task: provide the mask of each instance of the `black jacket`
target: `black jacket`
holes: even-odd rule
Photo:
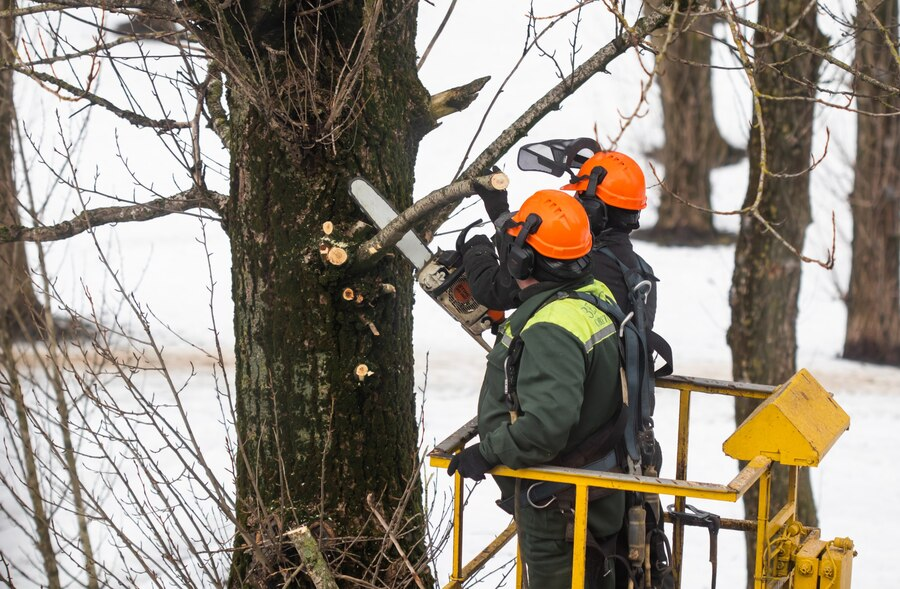
[[[647,328],[652,329],[654,322],[657,304],[656,279],[652,274],[652,268],[649,274],[640,270],[640,258],[634,251],[628,232],[611,227],[595,237],[594,247],[591,256],[593,276],[607,286],[624,312],[629,313],[632,307],[627,291],[625,276],[616,261],[600,251],[605,247],[629,268],[642,274],[655,285],[651,290],[645,307]],[[482,243],[467,250],[462,259],[474,299],[492,310],[507,310],[521,306],[520,290],[506,268],[500,261],[494,248]]]

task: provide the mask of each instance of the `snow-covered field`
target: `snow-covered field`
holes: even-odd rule
[[[839,294],[848,281],[851,237],[846,195],[852,183],[853,118],[822,110],[817,119],[817,149],[822,149],[825,128],[831,131],[830,155],[813,174],[814,224],[810,227],[805,253],[820,257],[831,240],[830,212],[836,211],[838,226],[836,267],[830,272],[813,265],[805,265],[800,300],[798,367],[807,367],[851,416],[851,427],[812,476],[823,537],[853,537],[859,554],[854,564],[855,587],[895,587],[889,524],[900,520],[897,492],[900,476],[889,460],[900,442],[900,370],[839,360],[846,316]],[[429,91],[436,92],[488,74],[494,76],[472,108],[448,118],[422,142],[417,167],[417,197],[450,181],[489,101],[521,53],[525,37],[524,3],[514,0],[460,1],[455,15],[420,73]],[[126,288],[185,339],[211,349],[206,254],[196,240],[201,237],[201,221],[186,216],[99,229],[97,235]],[[657,328],[674,345],[677,374],[730,379],[730,353],[724,339],[730,316],[728,297],[733,261],[733,247],[667,248],[641,243],[637,247],[661,277]],[[424,388],[425,444],[438,442],[473,416],[485,354],[420,291],[414,312],[417,383]],[[634,110],[645,74],[633,52],[616,61],[532,131],[526,140],[593,135],[595,124],[602,142],[619,131],[620,114]],[[104,113],[96,113],[79,162],[88,179],[97,166],[102,184],[122,196],[130,196],[134,183],[114,154],[112,139],[114,126],[132,169],[144,181],[166,194],[172,159],[148,133],[125,129]],[[734,427],[731,399],[696,395],[694,402],[689,476],[695,480],[725,483],[737,472],[736,465],[721,452],[721,444]],[[83,235],[50,248],[50,272],[61,295],[72,302],[82,300],[85,287],[98,299],[117,297],[89,237]],[[551,61],[532,55],[501,94],[474,147],[474,155],[556,81]],[[716,118],[726,137],[735,144],[745,143],[750,115],[744,82],[738,73],[716,72]],[[232,340],[228,243],[214,223],[205,228],[216,291],[212,303],[226,350]],[[200,443],[228,481],[222,429],[213,424],[215,411],[208,408],[212,380],[196,377],[182,394],[200,424]],[[478,486],[468,511],[465,551],[471,556],[505,526],[507,517],[494,506],[495,488],[489,481]],[[618,146],[644,163],[643,152],[661,141],[659,102],[653,92]],[[740,587],[744,579],[743,542],[736,532],[720,533],[719,587]],[[688,530],[684,588],[702,589],[710,583],[706,532]],[[613,20],[599,4],[586,11],[579,30],[580,61],[609,39]],[[743,200],[747,179],[745,163],[717,171],[714,177],[714,205],[725,210]],[[667,457],[663,476],[672,476],[677,398],[671,391],[658,392],[657,427]],[[499,163],[512,177],[511,198],[514,207],[538,188],[556,187],[557,179],[515,170],[515,149]],[[158,328],[179,382],[186,379],[197,352]],[[419,48],[423,51],[443,14],[445,3],[421,3]],[[18,558],[34,552],[0,515],[0,551]],[[22,109],[27,126],[52,144],[55,120],[43,111]],[[561,24],[545,41],[564,59],[572,24]],[[697,501],[698,507],[739,518],[741,506]],[[477,203],[445,226],[452,230],[483,214]],[[431,484],[441,500],[449,490],[449,476],[436,471]],[[449,551],[438,561],[442,583],[449,571]],[[725,229],[736,230],[737,219],[724,216],[717,221]],[[538,11],[553,12],[551,1],[535,2]],[[224,177],[213,178],[212,187],[227,191]],[[646,224],[653,224],[653,207],[645,213]],[[644,165],[649,184],[654,184],[650,165]],[[110,202],[97,198],[90,206],[109,206]],[[78,209],[71,201],[54,210]],[[454,235],[437,238],[446,247]],[[18,91],[33,99],[35,89]],[[651,64],[651,55],[643,54],[644,66]],[[510,559],[510,547],[497,562]]]

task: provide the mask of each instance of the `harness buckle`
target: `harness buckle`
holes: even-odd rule
[[[640,296],[643,296],[644,304],[647,304],[649,296],[649,294],[652,289],[652,283],[648,280],[645,279],[640,282],[634,286],[632,290]]]
[[[529,486],[525,493],[525,497],[528,504],[532,507],[539,510],[547,508],[553,504],[557,499],[556,495],[551,495],[549,499],[543,504],[537,504],[531,497],[531,491],[536,487],[542,483],[540,481]]]

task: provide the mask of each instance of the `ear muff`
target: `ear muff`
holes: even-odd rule
[[[579,193],[576,197],[585,210],[590,221],[590,228],[593,235],[598,235],[606,228],[608,220],[608,210],[606,204],[598,198]]]
[[[506,255],[506,264],[511,276],[516,279],[524,280],[531,276],[533,272],[535,263],[534,251],[525,244],[528,236],[537,230],[541,223],[541,217],[534,213],[530,213],[522,225],[519,234],[513,238],[507,234],[507,239],[510,243],[508,251]]]
[[[597,195],[597,189],[608,174],[608,170],[604,166],[597,165],[590,171],[588,186],[584,193],[593,197]]]

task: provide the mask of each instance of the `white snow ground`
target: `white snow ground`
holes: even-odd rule
[[[809,231],[805,253],[820,256],[831,239],[830,211],[838,213],[837,265],[832,273],[813,265],[805,266],[800,302],[798,366],[810,369],[851,416],[851,427],[812,476],[824,537],[850,536],[860,552],[854,564],[855,587],[896,587],[890,527],[900,518],[897,495],[900,476],[888,459],[900,440],[900,370],[838,360],[843,338],[845,314],[838,292],[847,285],[850,233],[845,198],[853,179],[846,163],[853,158],[853,118],[822,110],[817,117],[817,145],[821,151],[826,127],[831,131],[830,155],[813,175],[814,222]],[[430,92],[440,91],[489,73],[494,77],[468,111],[450,117],[423,141],[417,163],[417,197],[449,182],[488,103],[520,54],[525,39],[524,3],[513,0],[460,0],[455,15],[420,73]],[[113,264],[130,290],[162,319],[190,340],[210,349],[205,251],[194,241],[200,237],[199,221],[189,216],[98,229],[98,240],[113,251]],[[730,314],[727,299],[733,260],[732,247],[668,248],[637,244],[662,280],[657,325],[675,347],[678,374],[730,378],[730,354],[724,340]],[[473,415],[483,367],[483,352],[420,292],[415,309],[416,381],[423,387],[427,361],[424,438],[428,444],[441,440]],[[590,135],[597,126],[601,142],[619,130],[619,115],[634,109],[644,74],[633,53],[620,58],[532,131],[527,140]],[[148,131],[131,131],[103,112],[92,113],[92,130],[79,162],[86,181],[99,168],[101,182],[121,196],[129,197],[134,184],[115,155],[114,128],[136,174],[164,194],[170,192],[173,161]],[[697,480],[728,482],[737,470],[735,464],[721,453],[720,444],[734,428],[730,399],[695,397],[689,474]],[[83,286],[98,296],[115,297],[89,238],[85,235],[51,247],[51,272],[62,295],[73,301],[83,300]],[[548,59],[531,56],[502,93],[475,146],[474,154],[555,82],[554,68]],[[745,143],[750,110],[743,81],[738,73],[716,72],[716,119],[728,139],[737,144]],[[232,340],[228,242],[217,227],[207,228],[216,292],[213,304],[226,348]],[[198,377],[182,394],[195,410],[202,445],[227,481],[222,430],[212,422],[216,411],[203,410],[210,395],[211,379]],[[466,550],[471,554],[503,528],[507,517],[493,506],[495,487],[489,482],[479,486],[468,513]],[[639,118],[625,131],[619,148],[636,156],[661,140],[658,100],[653,91]],[[735,532],[720,532],[719,587],[738,587],[743,585],[743,542]],[[740,204],[746,188],[746,165],[720,169],[714,176],[714,205],[726,209]],[[581,61],[610,37],[612,22],[599,3],[586,10],[579,37]],[[689,533],[684,587],[701,589],[709,584],[706,532]],[[515,171],[515,148],[500,163],[512,178],[511,198],[515,206],[536,189],[556,185],[554,178]],[[674,443],[675,394],[660,391],[657,421],[670,476]],[[31,128],[53,143],[54,114],[37,109],[39,92],[21,83],[18,91],[27,95],[33,109],[20,108]],[[447,3],[420,4],[420,52],[425,49]],[[0,518],[0,550],[23,558],[35,552]],[[173,338],[163,336],[169,355],[185,379],[195,352]],[[562,24],[545,39],[544,48],[565,56],[571,24]],[[729,516],[740,516],[740,506],[697,502],[698,506]],[[446,225],[456,229],[482,213],[477,205]],[[439,494],[447,492],[450,477],[432,470]],[[554,13],[558,2],[535,2],[537,12]],[[442,583],[449,571],[447,550],[439,562]],[[725,216],[716,221],[724,228],[736,229],[737,219]],[[71,201],[55,208],[61,212],[80,208]],[[107,206],[113,203],[97,198],[89,206]],[[655,216],[652,207],[644,215],[649,226]],[[213,183],[226,191],[223,177]],[[110,74],[100,83],[116,83]],[[68,129],[67,111],[61,122]],[[652,171],[644,166],[651,185]],[[447,244],[453,235],[437,240]]]

